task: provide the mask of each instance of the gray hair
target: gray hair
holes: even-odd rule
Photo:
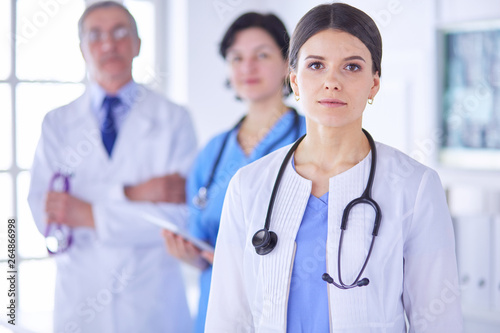
[[[84,31],[84,22],[88,15],[92,12],[98,9],[109,8],[119,8],[123,10],[126,14],[129,20],[130,24],[132,28],[133,35],[137,38],[139,38],[137,26],[136,22],[134,18],[126,7],[119,3],[115,1],[100,1],[102,2],[97,2],[87,7],[80,18],[78,22],[78,28],[79,38],[81,42],[82,40]]]

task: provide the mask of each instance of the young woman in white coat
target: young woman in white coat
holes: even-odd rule
[[[436,172],[394,149],[374,141],[362,127],[362,116],[367,102],[371,104],[380,88],[382,41],[375,22],[363,12],[346,4],[335,3],[315,7],[300,20],[292,37],[289,55],[290,81],[295,97],[300,99],[306,118],[307,134],[293,145],[285,147],[238,171],[231,181],[225,200],[216,248],[206,327],[206,332],[373,332],[396,333],[406,332],[405,315],[408,319],[410,332],[460,332],[462,328],[453,229],[443,190]]]

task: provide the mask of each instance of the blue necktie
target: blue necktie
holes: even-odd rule
[[[120,104],[120,100],[118,97],[110,96],[105,96],[103,103],[103,107],[106,113],[106,116],[103,124],[101,130],[102,137],[102,141],[104,145],[109,156],[111,157],[112,152],[115,141],[117,136],[117,132],[114,119],[113,111],[116,107],[116,106]]]

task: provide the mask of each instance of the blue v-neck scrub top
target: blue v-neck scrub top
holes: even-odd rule
[[[296,247],[289,292],[287,312],[287,333],[324,332],[329,332],[328,284],[321,277],[326,271],[326,248],[328,229],[328,205],[329,191],[318,199],[311,193],[296,237]],[[290,161],[295,170],[294,155]]]
[[[329,332],[328,284],[322,280],[322,276],[326,271],[326,246],[328,230],[328,192],[320,198],[310,195],[303,218],[296,237],[296,249],[292,272],[288,302],[287,315],[287,333],[316,332]]]
[[[267,134],[254,149],[249,156],[245,155],[237,140],[238,128],[231,130],[212,183],[207,194],[208,200],[204,209],[197,208],[192,202],[201,187],[206,186],[218,155],[228,132],[222,133],[211,140],[198,155],[187,181],[187,201],[189,208],[189,228],[192,235],[215,246],[225,194],[231,178],[240,168],[258,159],[275,150],[294,142],[306,132],[305,117],[299,115],[299,129],[295,124],[294,112],[289,109],[275,124]],[[200,273],[200,298],[195,327],[195,332],[203,333],[208,302],[212,270],[211,266]]]

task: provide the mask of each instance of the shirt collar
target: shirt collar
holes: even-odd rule
[[[121,102],[118,108],[115,108],[113,112],[115,116],[116,127],[119,129],[128,114],[138,95],[139,87],[137,83],[131,80],[117,92],[115,96],[119,97]],[[99,125],[102,126],[106,115],[103,107],[102,106],[103,101],[106,96],[106,91],[95,82],[91,82],[89,86],[91,102],[91,111],[97,120]]]
[[[138,89],[138,84],[132,80],[126,84],[126,85],[119,89],[116,95],[126,107],[128,109],[132,106],[136,98]],[[96,82],[92,82],[89,87],[91,94],[91,106],[92,110],[98,113],[101,109],[103,101],[106,95],[106,91],[98,84]]]

